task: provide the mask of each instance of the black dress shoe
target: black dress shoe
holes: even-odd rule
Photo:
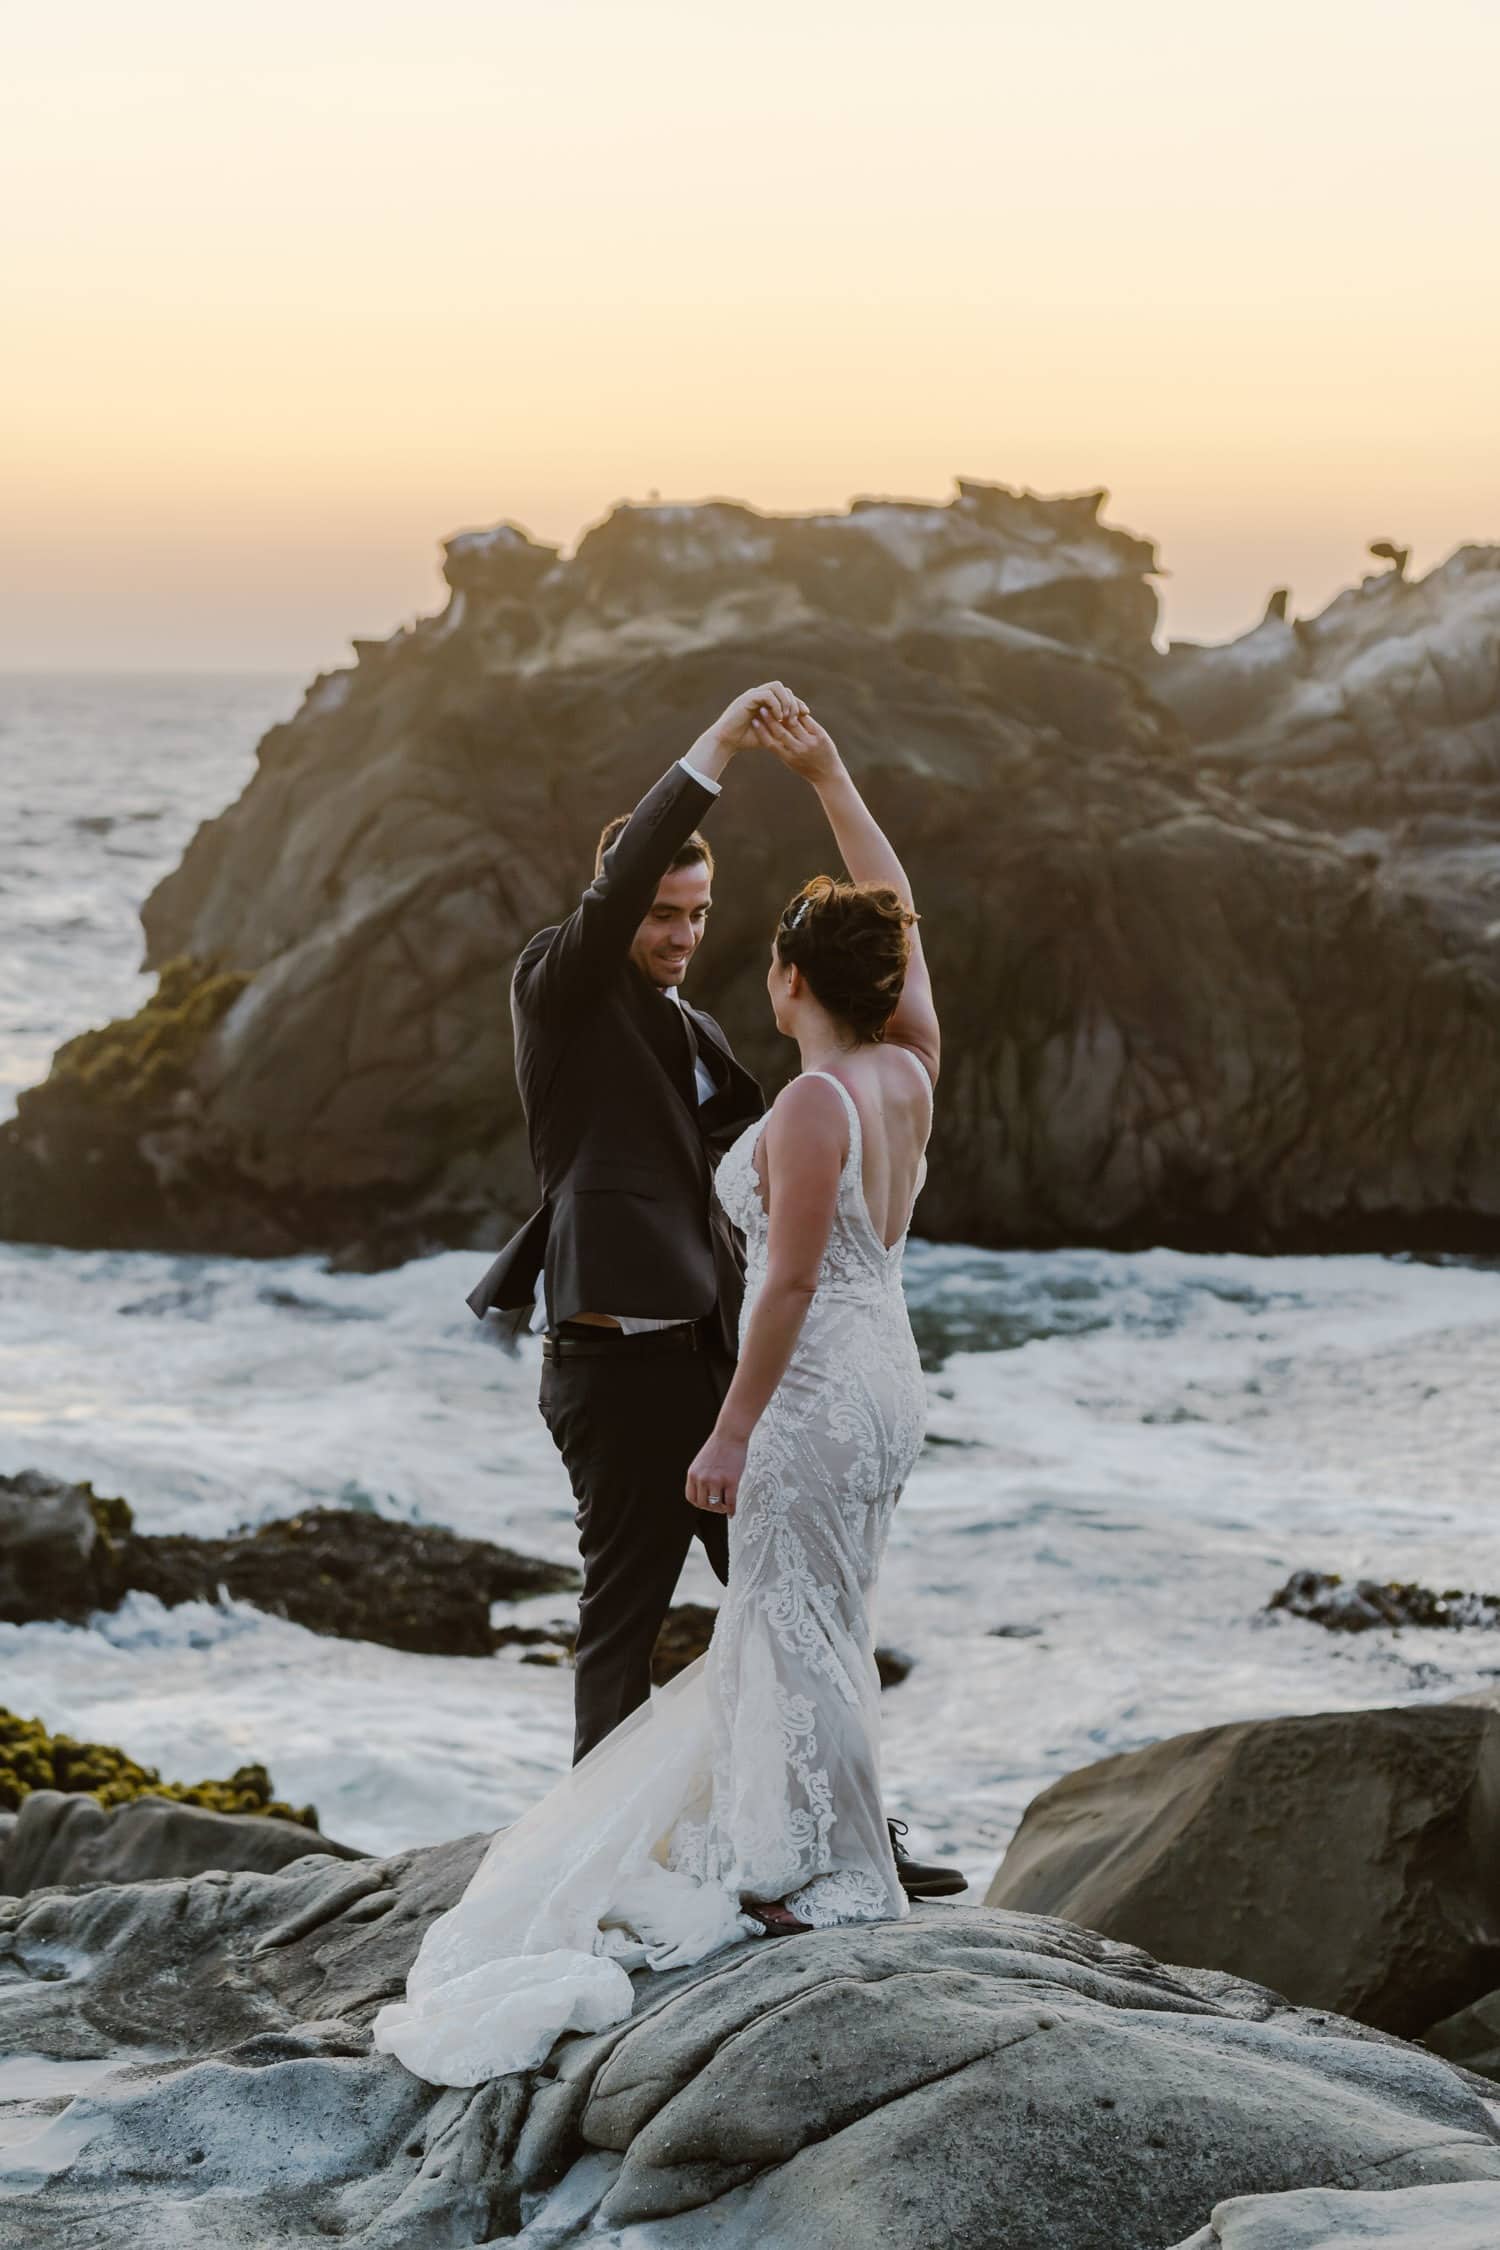
[[[916,1861],[908,1854],[900,1840],[907,1832],[907,1823],[889,1819],[887,1823],[900,1884],[909,1898],[928,1899],[954,1895],[968,1889],[966,1878],[955,1868]]]

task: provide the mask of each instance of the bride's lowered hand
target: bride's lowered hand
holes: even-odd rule
[[[722,1436],[716,1432],[711,1434],[690,1465],[686,1480],[686,1498],[693,1505],[709,1512],[733,1515],[746,1460],[747,1442]]]

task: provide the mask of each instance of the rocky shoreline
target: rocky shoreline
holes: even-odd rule
[[[316,1632],[439,1656],[480,1657],[519,1647],[524,1662],[556,1666],[570,1662],[577,1632],[571,1615],[537,1623],[493,1620],[492,1606],[578,1589],[578,1570],[434,1526],[402,1524],[364,1510],[312,1509],[222,1538],[141,1533],[128,1501],[31,1471],[0,1479],[0,1624],[51,1621],[80,1624],[138,1591],[163,1602],[241,1600]],[[321,1835],[315,1806],[295,1807],[276,1797],[264,1765],[246,1764],[224,1779],[171,1783],[113,1746],[52,1732],[41,1718],[0,1708],[0,1893],[95,1878],[98,1869],[168,1876],[212,1866],[269,1867],[314,1848],[350,1858],[365,1855]],[[712,1605],[685,1601],[670,1607],[652,1655],[652,1680],[662,1685],[706,1652],[718,1612]],[[882,1686],[895,1686],[909,1674],[912,1658],[884,1646],[876,1651]]]
[[[448,606],[314,681],[295,719],[271,729],[241,800],[204,826],[142,913],[159,992],[135,1018],[73,1039],[0,1134],[0,1233],[17,1240],[270,1254],[312,1249],[366,1265],[441,1246],[489,1247],[530,1204],[532,1185],[511,1073],[505,980],[521,941],[572,903],[604,815],[630,802],[747,677],[785,674],[827,718],[912,863],[954,1066],[946,1080],[919,1223],[928,1237],[992,1246],[1500,1250],[1500,961],[1494,938],[1500,837],[1500,548],[1466,547],[1416,582],[1397,563],[1305,619],[1273,601],[1261,626],[1224,647],[1156,649],[1155,548],[1101,519],[1102,493],[1052,499],[964,481],[946,505],[859,499],[842,515],[774,518],[744,507],[619,508],[566,558],[508,523],[447,542]],[[787,1068],[760,993],[759,948],[788,889],[828,854],[815,814],[780,769],[747,763],[714,819],[720,898],[694,986],[769,1088]]]
[[[377,2250],[525,2238],[553,2249],[629,2240],[632,2250],[864,2250],[979,2241],[997,2250],[1304,2250],[1355,2240],[1403,2250],[1489,2250],[1500,2222],[1500,1690],[1455,1700],[1210,1727],[1076,1770],[1033,1799],[984,1903],[920,1905],[906,1920],[746,1944],[693,1969],[640,1977],[630,2022],[596,2038],[566,2037],[540,2070],[466,2089],[431,2088],[370,2046],[373,2013],[400,1990],[426,1925],[463,1890],[488,1840],[484,1832],[376,1858],[323,1836],[252,1767],[222,1783],[167,1788],[105,1747],[0,1735],[32,1754],[0,1825],[0,2241],[46,2250],[150,2241],[154,2250],[261,2250],[343,2238]],[[83,1600],[87,1568],[120,1570],[138,1535],[126,1504],[35,1476],[5,1481],[0,1586],[37,1604],[48,1537],[75,1569],[59,1590]],[[658,1652],[663,1676],[696,1653],[714,1612],[684,1604]],[[315,1553],[349,1558],[338,1511],[314,1511]],[[333,1598],[321,1630],[350,1631],[351,1613]]]
[[[169,1607],[187,1601],[242,1600],[313,1631],[441,1656],[484,1656],[517,1645],[535,1662],[560,1663],[572,1655],[576,1627],[567,1616],[541,1624],[492,1621],[492,1605],[578,1590],[579,1570],[432,1525],[402,1523],[366,1510],[314,1508],[224,1537],[140,1533],[128,1501],[25,1470],[15,1477],[0,1476],[0,1624],[48,1620],[83,1623],[92,1612],[114,1608],[130,1592],[146,1593]],[[652,1679],[660,1686],[705,1652],[717,1612],[712,1605],[688,1602],[670,1608],[653,1652]],[[884,1646],[875,1651],[883,1687],[907,1677],[912,1659]]]
[[[1218,2228],[1323,2194],[1331,2223],[1376,2204],[1374,2240],[1436,2250],[1435,2217],[1500,2220],[1500,2105],[1489,2082],[1422,2048],[1219,1969],[1163,1964],[1139,1947],[1047,1915],[967,1906],[918,1906],[908,1920],[745,1944],[694,1969],[638,1977],[633,2017],[609,2034],[563,2039],[542,2069],[467,2089],[434,2089],[370,2047],[370,2018],[403,1984],[424,1927],[462,1891],[488,1839],[479,1836],[351,1866],[305,1856],[280,1869],[46,1889],[0,1904],[0,2035],[31,2083],[0,2107],[0,2222],[35,2250],[147,2240],[158,2250],[253,2250],[345,2238],[373,2250],[527,2237],[556,2247],[642,2227],[637,2244],[848,2250],[875,2240],[901,2250],[972,2241],[999,2250],[1151,2250],[1241,2239]],[[1255,2244],[1315,2244],[1332,2236],[1258,2233]]]
[[[113,1608],[130,1590],[148,1593],[168,1606],[193,1600],[213,1602],[222,1592],[322,1633],[444,1655],[484,1655],[507,1643],[490,1621],[491,1604],[577,1590],[580,1574],[570,1565],[548,1562],[435,1526],[401,1523],[366,1510],[317,1508],[224,1537],[139,1533],[128,1502],[25,1470],[15,1477],[0,1477],[0,1621],[20,1623],[42,1618],[81,1622],[93,1611]]]

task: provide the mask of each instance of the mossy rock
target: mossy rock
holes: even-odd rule
[[[191,1784],[163,1781],[156,1769],[136,1763],[116,1747],[50,1733],[38,1718],[24,1718],[0,1706],[0,1810],[16,1811],[25,1797],[37,1788],[92,1795],[106,1808],[149,1794],[222,1812],[273,1816],[319,1831],[318,1817],[314,1806],[295,1807],[274,1797],[268,1769],[260,1763],[246,1764],[222,1781],[210,1779]]]
[[[83,1481],[79,1487],[86,1495],[101,1538],[112,1552],[119,1550],[132,1534],[134,1522],[133,1510],[123,1497],[97,1495],[90,1481]]]
[[[156,991],[136,1014],[79,1034],[57,1050],[48,1081],[18,1102],[18,1117],[27,1103],[68,1096],[117,1113],[156,1110],[186,1083],[206,1040],[251,980],[248,974],[180,955],[161,970]]]

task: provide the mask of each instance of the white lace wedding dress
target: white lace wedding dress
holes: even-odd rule
[[[373,2042],[429,2082],[462,2087],[539,2063],[564,2030],[598,2031],[629,2016],[632,1968],[682,1966],[758,1933],[740,1899],[780,1900],[817,1928],[906,1915],[879,1791],[879,1686],[874,1657],[873,1592],[894,1506],[921,1447],[926,1393],[900,1283],[905,1232],[888,1248],[872,1223],[862,1186],[862,1132],[855,1102],[832,1074],[815,1072],[837,1087],[848,1113],[849,1145],[821,1274],[788,1369],[753,1434],[729,1536],[729,1582],[708,1652],[614,1729],[526,1815],[496,1835],[457,1905],[430,1924],[407,1979],[406,1998],[377,2012]],[[753,1164],[763,1121],[756,1121],[725,1153],[715,1192],[746,1237],[748,1265],[742,1336],[765,1271],[768,1226]]]

